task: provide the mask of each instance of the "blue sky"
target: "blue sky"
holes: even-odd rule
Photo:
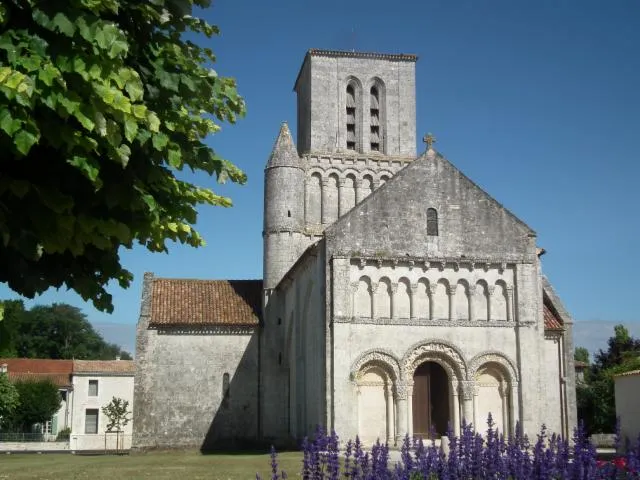
[[[249,179],[247,186],[219,185],[205,175],[190,176],[193,181],[234,198],[232,209],[207,208],[200,211],[198,228],[209,244],[196,250],[174,245],[168,255],[148,253],[141,249],[121,252],[123,261],[136,277],[128,291],[111,286],[116,311],[111,315],[100,313],[68,291],[52,291],[29,303],[67,302],[81,307],[93,322],[113,331],[120,323],[130,332],[138,317],[142,274],[150,270],[161,276],[199,278],[260,278],[262,274],[262,223],[263,169],[282,121],[288,121],[295,135],[295,98],[292,87],[306,50],[316,48],[417,54],[417,105],[418,137],[429,130],[437,136],[436,148],[467,175],[538,232],[538,243],[549,252],[543,257],[543,268],[576,321],[638,322],[636,276],[640,269],[640,258],[636,250],[640,233],[639,144],[640,124],[640,3],[634,0],[607,2],[585,0],[524,2],[503,0],[477,1],[297,1],[220,0],[201,14],[222,29],[222,35],[208,42],[218,56],[217,71],[222,75],[235,77],[248,106],[248,116],[210,139],[211,145],[247,172]],[[0,285],[0,298],[16,297],[5,287]],[[134,344],[129,332],[122,343]]]

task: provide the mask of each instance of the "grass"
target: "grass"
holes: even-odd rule
[[[115,480],[119,479],[190,480],[204,479],[211,480],[253,480],[258,472],[264,480],[271,480],[269,454],[222,454],[202,455],[196,452],[155,452],[127,456],[88,456],[65,454],[22,454],[0,455],[0,480],[61,480]],[[286,452],[278,455],[278,461],[280,468],[285,470],[292,479],[297,478],[301,468],[302,454],[298,452]]]

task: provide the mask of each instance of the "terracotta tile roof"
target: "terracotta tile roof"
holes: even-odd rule
[[[547,304],[548,303],[544,302],[544,322],[545,330],[564,330],[563,324],[561,320],[552,310]]]
[[[614,375],[614,377],[618,377],[635,376],[640,376],[640,370],[632,370],[634,371],[630,371]]]
[[[134,361],[126,360],[111,360],[107,361],[97,360],[73,360],[73,373],[94,373],[98,374],[102,373],[109,374],[124,374],[128,373],[133,374],[135,371],[135,365]]]
[[[262,290],[262,280],[202,280],[154,278],[152,289],[151,314],[150,326],[255,326],[259,324],[260,318]]]
[[[49,373],[54,373],[71,374],[73,367],[73,360],[40,359],[20,358],[0,358],[0,365],[7,364],[7,372],[26,373],[36,373],[40,374]]]

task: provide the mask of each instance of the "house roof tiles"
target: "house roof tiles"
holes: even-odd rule
[[[151,315],[150,326],[255,326],[259,325],[260,319],[262,288],[262,280],[202,280],[154,278],[152,288]]]
[[[559,316],[555,314],[545,301],[544,306],[544,322],[545,330],[564,330],[563,323]]]
[[[126,374],[128,373],[133,374],[135,371],[135,365],[134,361],[128,360],[111,360],[107,361],[97,360],[73,360],[73,372],[76,373],[112,374]]]

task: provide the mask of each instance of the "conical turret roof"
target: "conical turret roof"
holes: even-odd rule
[[[301,168],[300,160],[287,123],[283,122],[266,167],[287,166]]]

